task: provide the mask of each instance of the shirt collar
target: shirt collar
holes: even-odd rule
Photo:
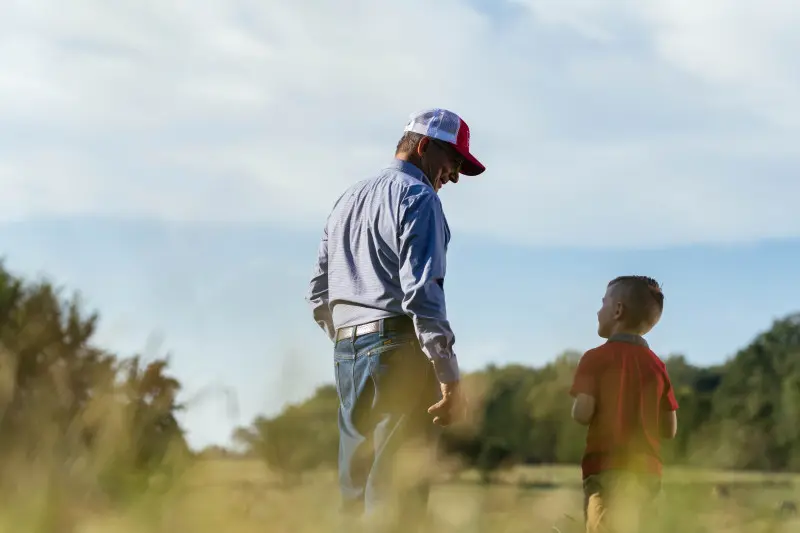
[[[413,177],[432,187],[432,183],[420,168],[413,164],[407,161],[395,158],[387,167],[393,169],[400,171]]]
[[[608,339],[609,342],[624,342],[639,345],[644,347],[649,348],[647,341],[642,337],[638,335],[623,333],[619,333],[611,336]]]

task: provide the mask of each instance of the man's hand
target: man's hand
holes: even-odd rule
[[[440,383],[442,399],[433,405],[428,409],[428,413],[434,415],[433,423],[442,426],[447,426],[466,415],[466,401],[462,393],[459,382],[451,383]]]

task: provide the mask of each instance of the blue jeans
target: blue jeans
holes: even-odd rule
[[[335,380],[339,399],[339,479],[343,510],[346,517],[367,519],[396,514],[403,519],[402,531],[415,531],[414,519],[422,520],[427,508],[429,485],[423,476],[410,482],[395,483],[396,460],[403,451],[411,449],[422,450],[420,454],[414,455],[416,462],[435,453],[439,432],[426,410],[442,397],[432,365],[420,348],[414,334],[380,333],[376,332],[337,342],[334,351]],[[429,474],[432,464],[420,468]]]

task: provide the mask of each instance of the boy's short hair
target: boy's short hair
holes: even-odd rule
[[[608,288],[612,288],[613,293],[625,306],[627,317],[626,321],[630,327],[646,326],[648,330],[653,327],[659,320],[663,311],[664,295],[658,282],[652,277],[636,275],[620,276],[609,282]]]

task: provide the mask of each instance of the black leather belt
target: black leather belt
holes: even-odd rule
[[[381,319],[363,324],[341,328],[337,330],[335,340],[338,341],[371,333],[375,333],[381,331],[381,325],[382,323],[384,332],[405,333],[411,333],[415,332],[412,320],[407,316],[397,316]]]

